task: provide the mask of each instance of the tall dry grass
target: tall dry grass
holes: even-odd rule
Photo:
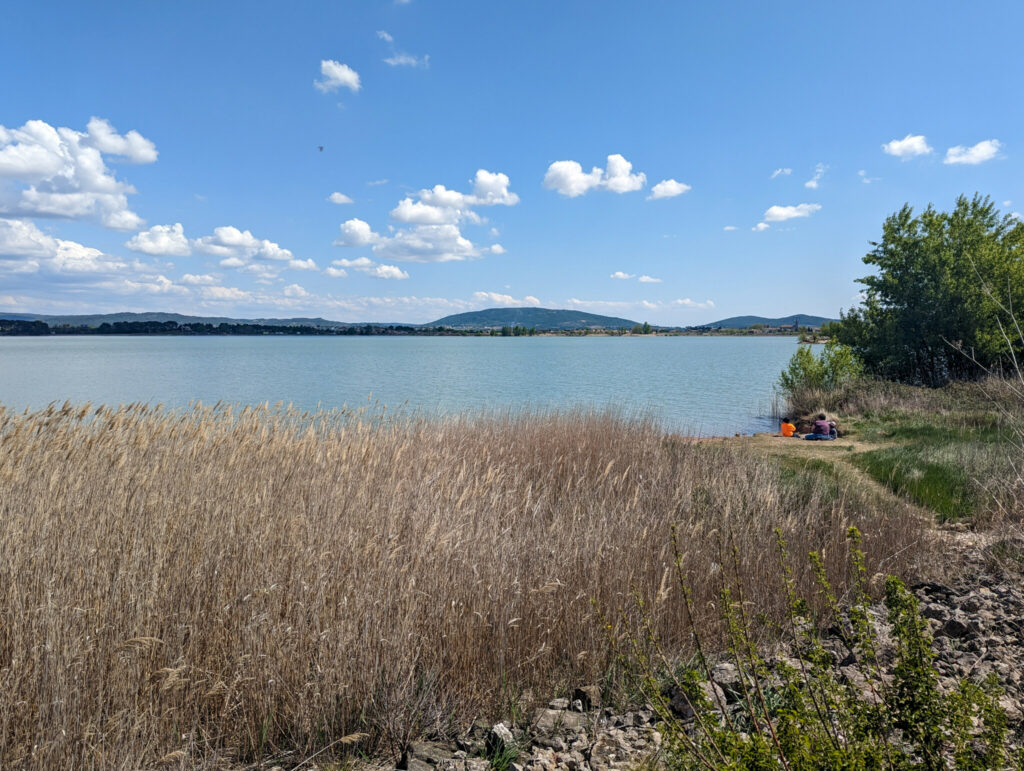
[[[785,614],[772,542],[780,527],[795,554],[822,549],[836,587],[844,588],[845,531],[852,524],[862,530],[870,569],[904,575],[926,573],[937,561],[927,525],[902,510],[879,509],[877,497],[790,478],[770,463],[718,442],[699,443],[667,436],[648,423],[607,414],[528,414],[443,420],[218,406],[175,412],[135,405],[116,409],[66,405],[23,416],[0,410],[0,766],[7,768],[139,768],[161,761],[184,767],[254,760],[290,750],[299,759],[356,732],[365,732],[364,752],[397,752],[410,737],[450,733],[477,717],[498,717],[533,697],[541,701],[583,682],[614,683],[614,656],[594,608],[613,618],[634,590],[647,601],[666,646],[685,652],[690,637],[671,577],[670,527],[677,526],[697,607],[697,621],[714,637],[716,571],[738,569],[754,608],[769,620]]]

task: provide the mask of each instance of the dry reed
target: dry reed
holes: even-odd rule
[[[862,529],[870,570],[907,575],[936,562],[927,525],[900,509],[880,509],[876,496],[786,478],[777,466],[724,444],[669,437],[648,422],[606,414],[526,414],[438,420],[335,412],[310,414],[264,407],[199,407],[177,412],[137,405],[114,409],[67,405],[21,415],[0,409],[0,766],[15,768],[138,768],[160,762],[184,768],[252,760],[288,750],[302,758],[358,731],[364,751],[397,753],[411,737],[450,734],[477,717],[497,718],[527,701],[547,699],[584,682],[614,683],[614,656],[594,608],[614,618],[634,590],[646,600],[667,646],[685,652],[690,636],[671,576],[670,527],[678,528],[701,622],[714,635],[716,570],[738,570],[758,613],[783,618],[772,530],[781,528],[794,554],[822,549],[836,586],[845,587],[843,535],[851,524]]]

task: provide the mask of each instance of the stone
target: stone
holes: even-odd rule
[[[586,721],[584,714],[571,712],[566,710],[546,709],[538,709],[534,714],[531,724],[539,734],[550,734],[558,730],[577,730],[583,727]]]
[[[569,708],[569,700],[564,698],[558,698],[550,701],[548,705],[550,709],[555,710],[565,710]]]
[[[412,757],[407,757],[403,766],[406,771],[433,771],[433,766],[418,758]]]
[[[485,747],[487,754],[492,757],[503,754],[511,749],[514,745],[514,738],[512,732],[503,722],[499,722],[491,728],[486,740]]]
[[[600,687],[596,685],[587,685],[575,689],[573,696],[573,700],[578,700],[582,703],[583,711],[589,711],[600,708],[602,704],[602,692]]]
[[[412,742],[407,751],[410,757],[426,762],[433,766],[439,766],[444,762],[452,759],[453,755],[450,749],[439,745],[427,742]]]

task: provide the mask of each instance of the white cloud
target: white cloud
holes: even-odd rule
[[[632,164],[619,154],[608,155],[605,170],[595,167],[589,173],[584,173],[580,164],[575,161],[557,161],[550,164],[543,181],[544,188],[555,190],[566,197],[576,197],[596,188],[607,189],[620,194],[642,189],[646,184],[646,176],[643,172],[632,173]]]
[[[152,255],[167,256],[187,256],[191,254],[191,248],[187,239],[184,234],[182,223],[176,223],[172,225],[156,225],[133,236],[125,245],[133,251]]]
[[[484,221],[476,211],[477,207],[519,204],[519,196],[509,190],[510,180],[506,174],[480,169],[474,175],[472,193],[464,193],[439,184],[402,199],[390,213],[391,219],[411,227],[394,229],[390,235],[375,232],[367,222],[353,218],[341,224],[341,234],[333,243],[338,246],[351,247],[370,246],[375,254],[385,260],[421,262],[438,262],[464,260],[479,257],[486,253],[505,254],[505,248],[499,244],[483,247],[477,246],[462,234],[460,227],[463,223],[480,224]]]
[[[377,30],[376,34],[378,38],[385,41],[389,43],[393,43],[393,36],[386,31],[382,30]]]
[[[460,220],[462,215],[462,210],[453,207],[451,208],[432,205],[406,197],[391,211],[390,216],[397,221],[412,224],[439,224],[454,223]]]
[[[219,284],[219,279],[215,275],[209,274],[191,274],[187,273],[180,277],[180,282],[184,284],[196,286],[209,286]]]
[[[360,77],[354,70],[347,65],[333,60],[321,60],[321,68],[322,79],[314,81],[314,86],[323,93],[333,92],[342,87],[348,88],[353,92],[357,92],[361,89]]]
[[[341,205],[353,203],[353,199],[343,193],[337,192],[332,192],[327,200],[332,203]]]
[[[621,271],[616,271],[609,275],[613,279],[626,280],[634,278],[636,274],[631,274]]]
[[[150,163],[156,160],[157,152],[152,142],[133,130],[122,136],[105,120],[92,117],[85,133],[62,127],[56,128],[40,120],[27,121],[20,129],[8,129],[0,124],[0,181],[9,180],[7,189],[0,189],[0,215],[96,220],[108,228],[119,230],[139,230],[144,224],[143,220],[128,208],[127,196],[136,192],[134,187],[117,179],[104,164],[104,156],[111,156],[134,163]]]
[[[327,275],[334,277],[345,277],[348,273],[343,269],[350,268],[377,278],[400,280],[410,278],[408,273],[393,265],[379,264],[365,257],[361,257],[353,260],[342,259],[331,262],[334,267],[326,270]]]
[[[944,160],[944,164],[957,164],[976,165],[991,160],[997,156],[1002,146],[998,140],[994,139],[981,141],[970,147],[960,145],[948,148]]]
[[[858,176],[863,184],[870,184],[876,181],[880,181],[881,178],[877,177],[870,177],[864,169],[857,171]]]
[[[715,307],[715,303],[709,299],[703,302],[698,302],[694,301],[689,298],[684,298],[682,299],[677,299],[672,301],[671,305],[681,307],[692,309],[699,309],[703,310],[707,309],[711,309]]]
[[[1022,219],[1022,216],[1020,212],[1012,211],[1014,212],[1010,212],[1008,216],[1013,219],[1020,220]]]
[[[40,230],[30,220],[0,219],[0,274],[34,274],[43,273],[58,277],[71,277],[89,274],[112,276],[127,270],[139,271],[143,266],[128,263],[117,257],[76,242],[52,237]]]
[[[195,251],[215,257],[221,258],[219,264],[223,267],[240,269],[252,274],[265,281],[275,278],[285,269],[300,270],[318,270],[315,261],[311,259],[304,260],[296,258],[290,250],[280,247],[277,243],[264,239],[258,239],[248,230],[243,231],[233,226],[222,226],[214,229],[214,234],[191,240],[191,245]]]
[[[934,149],[927,144],[925,136],[908,134],[901,140],[893,140],[882,145],[883,151],[887,154],[895,156],[905,160],[912,157],[930,154]]]
[[[676,181],[675,179],[666,179],[653,186],[647,200],[651,200],[676,197],[687,192],[692,189],[690,185]]]
[[[760,222],[751,228],[754,231],[758,232],[762,232],[766,230],[771,226],[764,222]]]
[[[808,217],[822,208],[819,204],[810,204],[804,203],[798,205],[786,206],[774,205],[768,208],[765,212],[763,218],[767,222],[780,222],[795,218]]]
[[[386,178],[382,178],[384,179],[373,180],[366,182],[366,186],[379,186],[387,184],[390,181]]]
[[[737,226],[731,225],[726,225],[728,226],[724,226],[723,230],[728,232],[729,231],[734,231],[738,230]]]
[[[642,275],[637,279],[639,283],[662,283],[662,279],[653,277],[648,275]]]
[[[815,172],[811,179],[805,182],[805,188],[817,189],[820,181],[823,177],[828,167],[826,164],[818,163],[815,168]]]
[[[310,293],[298,284],[291,284],[284,287],[283,291],[284,297],[295,298],[306,298],[311,296]]]
[[[1012,200],[1004,200],[1001,204],[1005,207],[1010,207],[1012,204]]]
[[[380,240],[380,236],[372,231],[369,223],[354,217],[340,225],[341,234],[333,243],[338,246],[355,247],[365,246]]]
[[[518,299],[510,295],[486,291],[476,291],[473,296],[475,300],[495,305],[508,306],[539,306],[540,302],[538,298],[528,295],[521,299]]]
[[[200,290],[202,299],[218,302],[233,302],[250,300],[253,296],[250,292],[233,287],[211,286],[207,286]]]
[[[410,54],[402,52],[398,52],[385,58],[384,62],[393,67],[400,66],[408,66],[418,68],[429,68],[429,55],[425,55],[421,57],[414,56]]]
[[[152,163],[157,160],[158,154],[154,143],[144,137],[135,130],[130,130],[124,135],[119,135],[107,120],[96,117],[92,117],[87,125],[87,133],[90,137],[92,146],[104,154],[120,156],[134,163]]]
[[[787,176],[792,174],[792,168],[778,168],[770,174],[770,179],[774,179],[779,176],[783,175]]]

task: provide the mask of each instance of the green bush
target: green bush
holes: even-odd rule
[[[861,364],[850,347],[834,341],[826,343],[820,355],[816,357],[809,346],[801,345],[791,358],[786,369],[780,374],[779,385],[783,393],[790,396],[802,389],[818,389],[833,390],[859,377],[862,371]]]
[[[790,602],[789,622],[783,631],[789,638],[788,654],[772,662],[762,657],[742,584],[723,564],[719,610],[727,636],[728,658],[738,676],[728,693],[708,684],[714,679],[698,630],[693,630],[697,660],[679,669],[658,670],[655,662],[669,661],[646,625],[624,658],[638,665],[642,690],[659,715],[664,739],[664,766],[671,771],[698,769],[818,771],[874,769],[896,771],[909,769],[979,771],[1022,767],[1022,756],[1010,748],[1007,716],[998,703],[1002,692],[994,676],[980,683],[965,678],[947,691],[940,690],[931,637],[915,596],[894,576],[885,580],[884,605],[889,623],[891,655],[882,655],[877,615],[867,591],[868,580],[858,531],[851,527],[849,555],[856,586],[848,606],[841,606],[826,577],[822,556],[812,553],[809,558],[833,629],[851,653],[842,667],[818,632],[826,619],[814,617],[809,598],[798,597],[784,542],[778,538],[782,587]],[[692,608],[677,548],[677,574],[688,610]],[[668,697],[684,698],[689,719],[681,719]]]

